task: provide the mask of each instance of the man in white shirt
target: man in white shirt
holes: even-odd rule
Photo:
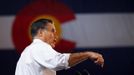
[[[49,19],[40,19],[36,21],[31,25],[31,30],[30,30],[33,40],[33,42],[28,46],[25,49],[22,53],[16,67],[16,70],[15,75],[56,75],[56,72],[57,70],[66,69],[86,59],[89,59],[93,61],[97,64],[101,65],[103,68],[104,60],[101,54],[93,52],[87,51],[88,52],[71,53],[62,53],[64,54],[55,51],[55,50],[52,48],[56,46],[55,45],[57,40],[56,30],[53,22]]]

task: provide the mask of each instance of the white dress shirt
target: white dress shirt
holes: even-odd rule
[[[38,39],[34,39],[32,43],[27,47],[25,49],[22,53],[16,67],[16,70],[15,75],[56,75],[56,71],[59,70],[69,68],[68,63],[69,58],[70,54],[68,53],[66,53],[62,54],[57,52],[48,44]]]

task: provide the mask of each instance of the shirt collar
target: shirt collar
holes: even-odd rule
[[[51,46],[51,45],[39,39],[33,39],[34,44],[36,42],[40,42],[48,45]]]

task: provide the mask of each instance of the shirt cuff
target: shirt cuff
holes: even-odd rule
[[[71,54],[69,53],[64,53],[64,54],[66,57],[65,62],[66,60],[65,68],[66,66],[65,70],[66,69],[70,68],[69,63],[69,59]]]

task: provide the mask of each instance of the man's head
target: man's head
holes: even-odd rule
[[[57,36],[55,27],[52,21],[53,20],[47,19],[40,19],[38,20],[33,23],[32,22],[31,28],[30,32],[31,31],[32,38],[36,38],[40,39],[45,42],[49,44],[53,47],[55,47],[56,42],[57,40]]]

